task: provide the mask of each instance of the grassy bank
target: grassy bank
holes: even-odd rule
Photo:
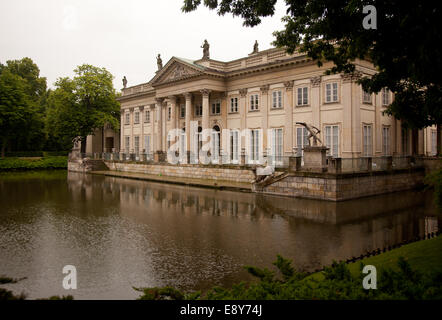
[[[67,156],[46,156],[44,157],[34,157],[18,158],[10,157],[4,158],[0,158],[0,171],[18,171],[31,170],[54,169],[67,169]]]

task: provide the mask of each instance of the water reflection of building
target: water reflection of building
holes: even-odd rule
[[[431,197],[413,192],[391,194],[338,203],[303,199],[290,199],[253,194],[194,188],[124,179],[85,176],[84,188],[90,197],[100,197],[104,200],[117,196],[121,215],[148,226],[168,239],[177,250],[182,247],[191,248],[197,252],[207,250],[207,247],[218,250],[247,264],[269,265],[273,261],[276,254],[280,253],[295,260],[295,264],[300,268],[311,269],[329,263],[334,259],[346,259],[377,248],[381,248],[423,235],[431,231],[436,231],[440,219],[431,214]]]

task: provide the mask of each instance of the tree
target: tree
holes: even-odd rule
[[[25,117],[20,126],[13,135],[8,138],[8,148],[18,150],[32,150],[41,149],[45,140],[44,124],[45,106],[43,98],[46,94],[46,78],[40,76],[40,71],[37,65],[29,58],[24,58],[20,60],[8,60],[5,65],[0,65],[0,73],[7,71],[21,78],[21,87],[17,90],[22,90],[26,97],[27,102],[26,107],[27,112]]]
[[[355,59],[368,59],[377,67],[378,73],[372,77],[360,79],[360,83],[366,91],[377,93],[383,88],[389,88],[395,95],[394,101],[387,109],[388,113],[403,121],[404,125],[414,128],[421,128],[436,124],[439,129],[442,122],[441,53],[441,40],[442,18],[440,5],[431,1],[417,0],[412,3],[396,0],[286,0],[287,14],[283,19],[286,29],[274,32],[275,39],[274,45],[287,48],[288,53],[296,51],[305,52],[320,65],[325,61],[331,61],[335,64],[327,73],[352,73],[355,69]],[[256,1],[244,0],[204,0],[204,5],[212,9],[217,9],[219,16],[228,13],[244,18],[244,25],[252,27],[261,23],[261,18],[274,15],[276,0],[260,0]],[[374,14],[373,9],[365,13],[363,8],[368,5],[373,5],[376,11],[376,29],[364,29],[362,22],[369,14]],[[183,12],[193,11],[201,4],[201,0],[184,0]],[[438,152],[440,152],[440,134],[438,134]]]
[[[1,153],[1,157],[4,157],[6,149],[11,140],[20,135],[27,120],[32,115],[31,104],[26,94],[26,82],[20,77],[12,73],[4,67],[0,75],[0,133]]]
[[[56,89],[50,92],[48,99],[48,109],[47,124],[48,128],[62,144],[71,143],[78,140],[81,141],[81,152],[86,153],[86,139],[88,135],[92,135],[96,129],[101,128],[106,124],[110,124],[115,129],[119,128],[119,117],[120,109],[119,104],[116,100],[116,93],[112,83],[113,77],[105,68],[100,68],[85,64],[76,68],[74,71],[76,75],[73,79],[65,78],[61,78],[55,83]]]

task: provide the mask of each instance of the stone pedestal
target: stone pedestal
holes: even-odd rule
[[[156,151],[154,154],[154,162],[165,162],[166,158],[166,153],[162,151]]]
[[[300,156],[293,156],[289,157],[289,172],[296,172],[301,170],[301,163],[302,157]]]
[[[303,148],[304,154],[304,165],[303,169],[306,171],[322,172],[326,172],[327,168],[326,155],[328,148],[323,146],[307,146]]]

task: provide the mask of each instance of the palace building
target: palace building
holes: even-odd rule
[[[166,138],[171,129],[182,129],[187,139],[188,148],[191,140],[191,123],[197,122],[198,131],[208,128],[214,129],[215,134],[210,138],[216,146],[213,151],[218,154],[228,145],[232,162],[238,161],[239,156],[246,146],[251,150],[251,160],[255,157],[254,152],[272,152],[278,157],[286,157],[301,153],[304,146],[308,144],[307,131],[301,123],[306,123],[320,130],[319,136],[323,144],[328,147],[329,156],[343,158],[355,158],[367,156],[402,155],[432,155],[436,153],[436,127],[431,127],[420,130],[409,130],[402,127],[400,121],[382,113],[395,97],[387,89],[378,94],[367,94],[357,82],[358,77],[374,75],[377,71],[369,61],[355,60],[356,72],[352,75],[337,74],[325,75],[325,71],[332,67],[331,61],[320,67],[303,53],[288,54],[285,50],[276,48],[259,51],[255,42],[254,51],[246,57],[226,62],[210,59],[209,46],[206,40],[202,59],[194,60],[173,57],[163,66],[159,55],[157,59],[158,71],[149,82],[128,87],[125,78],[122,94],[118,99],[121,105],[120,151],[127,154],[146,154],[160,160],[172,143]],[[224,128],[230,130],[227,137],[220,134]],[[250,135],[241,135],[242,129],[249,129]]]

